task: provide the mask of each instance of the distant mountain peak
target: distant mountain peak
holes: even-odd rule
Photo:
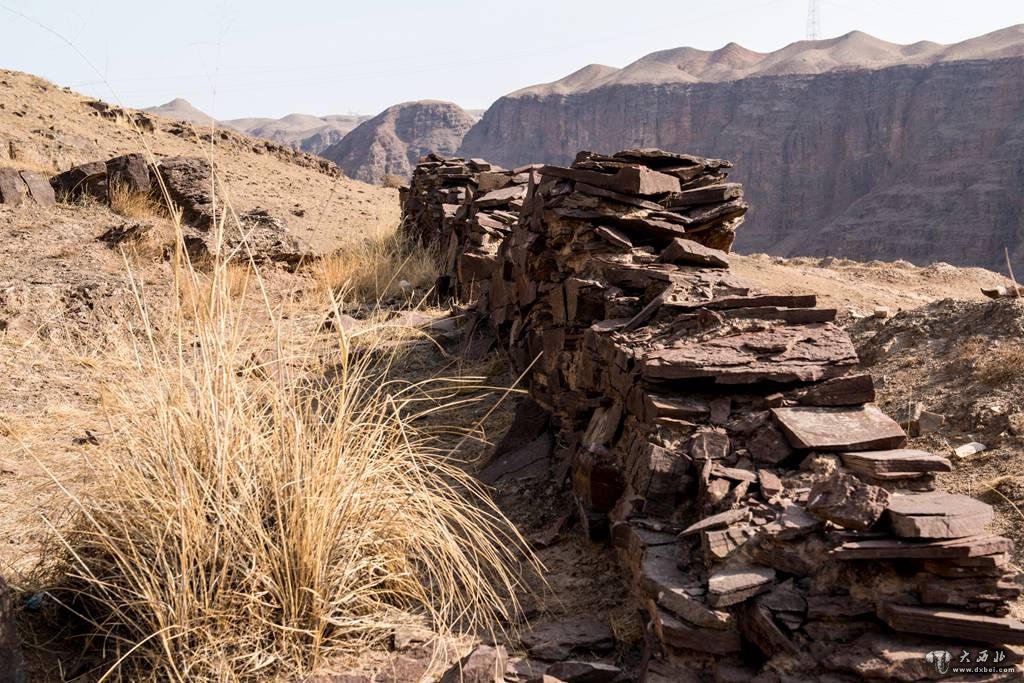
[[[187,100],[178,96],[167,103],[157,106],[143,109],[143,111],[176,120],[180,120],[208,126],[214,120],[212,116],[200,110],[194,106]]]
[[[574,94],[612,85],[724,82],[759,76],[810,75],[850,69],[875,69],[907,64],[926,65],[941,62],[1024,56],[1024,25],[1016,25],[951,45],[922,41],[907,45],[891,43],[859,30],[828,39],[797,41],[772,52],[759,53],[732,42],[715,51],[683,47],[654,52],[620,69],[599,65],[590,65],[556,81],[523,88],[512,93],[508,97]]]

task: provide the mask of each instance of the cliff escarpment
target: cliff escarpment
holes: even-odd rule
[[[919,263],[938,261],[1003,269],[1003,246],[1019,259],[1024,252],[1024,57],[1009,57],[800,74],[758,76],[729,81],[693,83],[588,83],[587,89],[531,88],[499,99],[465,136],[459,153],[511,167],[530,162],[567,163],[579,148],[598,151],[642,147],[680,149],[733,159],[753,208],[736,248],[786,255],[833,255],[861,260],[902,258]]]

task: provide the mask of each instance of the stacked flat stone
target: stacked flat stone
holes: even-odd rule
[[[405,239],[434,247],[441,257],[442,272],[437,284],[437,292],[442,298],[451,296],[462,302],[480,301],[486,302],[492,274],[498,263],[498,249],[519,217],[532,165],[508,171],[480,159],[444,159],[429,154],[416,166],[409,188],[402,188],[403,221],[402,229]]]
[[[474,164],[461,158],[445,158],[435,154],[430,154],[421,158],[413,173],[409,186],[400,189],[400,199],[403,213],[400,232],[408,241],[440,249],[446,248],[456,213],[465,201],[475,173],[479,170]]]
[[[455,214],[449,234],[443,273],[439,289],[443,294],[446,290],[463,302],[479,301],[485,308],[492,276],[497,266],[499,248],[518,221],[532,166],[511,170],[493,167],[482,160],[473,159],[471,163],[476,170],[464,201]]]
[[[1018,680],[1016,645],[1024,644],[1024,626],[1006,615],[1021,591],[1009,562],[1012,542],[987,532],[992,508],[969,497],[934,491],[934,474],[952,469],[947,458],[907,448],[904,430],[875,406],[871,377],[856,372],[857,356],[849,337],[812,295],[779,295],[758,291],[729,274],[727,250],[747,208],[740,186],[726,182],[727,162],[650,150],[630,150],[609,157],[582,152],[570,169],[546,166],[532,170],[519,222],[502,244],[486,302],[496,334],[527,381],[532,398],[551,413],[569,469],[581,519],[592,539],[608,539],[618,550],[629,584],[647,615],[652,650],[644,674],[646,681],[732,681],[917,680],[939,677],[944,651],[958,658],[964,650],[1010,672],[992,671],[985,680]]]

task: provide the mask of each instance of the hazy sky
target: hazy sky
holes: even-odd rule
[[[132,107],[151,106],[181,96],[216,117],[279,116],[289,113],[375,113],[396,102],[428,98],[452,100],[467,108],[484,108],[502,94],[532,84],[554,80],[592,62],[622,66],[652,51],[682,46],[715,49],[733,40],[756,51],[770,51],[806,36],[807,0],[736,0],[716,3],[681,0],[371,0],[175,0],[171,3],[134,0],[0,0],[0,67],[35,73],[62,85]],[[908,43],[926,39],[947,44],[1024,21],[1024,0],[820,0],[820,37],[833,37],[857,28],[892,42]]]

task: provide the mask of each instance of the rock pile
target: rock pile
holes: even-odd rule
[[[452,296],[464,301],[485,300],[493,272],[498,264],[498,249],[518,220],[529,179],[529,172],[538,166],[529,166],[508,170],[494,166],[481,159],[442,158],[432,154],[423,158],[415,170],[409,187],[401,189],[404,213],[403,232],[407,239],[434,246],[442,259],[442,273],[437,284],[437,292],[442,298]]]
[[[400,200],[403,210],[401,233],[410,242],[437,248],[446,247],[452,218],[466,199],[475,174],[481,168],[460,158],[447,159],[434,154],[429,154],[421,159],[414,171],[409,186],[400,188]]]
[[[834,323],[835,310],[817,307],[814,295],[779,295],[756,291],[729,273],[727,251],[747,209],[741,186],[726,182],[728,162],[650,150],[631,150],[608,156],[581,152],[572,166],[532,168],[520,219],[502,243],[489,288],[478,301],[519,370],[528,372],[530,395],[553,416],[583,525],[594,539],[607,539],[616,547],[635,595],[646,611],[652,648],[644,681],[789,681],[878,679],[910,681],[943,676],[951,655],[967,665],[983,667],[990,680],[1014,680],[1024,626],[1006,615],[1021,590],[1009,561],[1012,541],[986,532],[993,510],[972,498],[934,491],[934,474],[952,469],[947,458],[907,449],[903,429],[871,403],[875,395],[870,375],[856,373],[857,356],[846,332]],[[449,239],[434,223],[419,233],[443,244]]]

